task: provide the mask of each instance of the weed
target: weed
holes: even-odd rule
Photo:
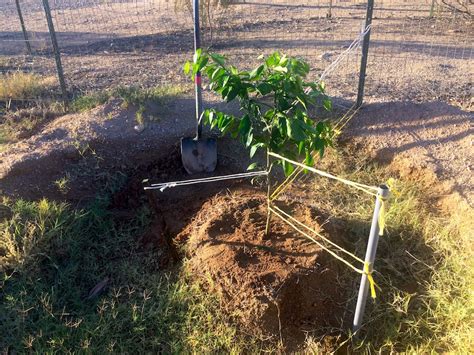
[[[101,92],[85,94],[77,97],[71,102],[70,109],[75,112],[82,112],[90,110],[100,105],[105,103],[110,98],[110,94],[105,91],[101,91]]]
[[[67,174],[63,177],[55,181],[54,182],[54,183],[58,189],[62,194],[66,194],[69,191],[70,187],[69,188],[70,177],[68,173],[65,173]]]

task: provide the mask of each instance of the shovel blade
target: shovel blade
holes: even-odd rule
[[[189,174],[192,174],[206,172],[212,172],[215,170],[217,162],[217,144],[216,139],[210,138],[205,139],[185,138],[181,138],[181,150],[182,162],[185,169]]]

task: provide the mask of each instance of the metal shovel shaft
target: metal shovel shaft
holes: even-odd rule
[[[201,73],[202,72],[198,71],[195,76],[195,84],[196,118],[197,122],[196,129],[196,139],[201,139],[202,129],[201,115],[202,113],[202,100],[201,77]],[[199,0],[194,0],[193,3],[194,25],[194,46],[195,52],[201,48],[200,30],[199,7]]]

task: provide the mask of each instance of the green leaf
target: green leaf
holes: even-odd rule
[[[253,162],[255,163],[250,164],[247,168],[247,170],[252,170],[256,169],[257,165],[257,163]]]
[[[314,165],[314,161],[313,157],[308,149],[307,151],[306,149],[305,164],[308,166],[312,166]]]
[[[299,121],[294,119],[287,119],[287,132],[289,137],[298,142],[298,141],[302,141],[306,139],[306,136],[302,127],[301,126]]]
[[[321,121],[317,123],[316,128],[317,133],[320,134],[324,131],[325,127],[325,123]]]
[[[282,160],[283,169],[285,174],[285,176],[289,176],[294,170],[294,169],[293,165],[289,163],[285,160]]]
[[[327,111],[331,111],[332,109],[332,103],[330,99],[328,98],[323,101],[323,106]]]
[[[279,66],[277,66],[273,68],[274,70],[278,72],[287,73],[288,71],[289,70],[285,67]]]
[[[249,73],[249,79],[252,80],[256,79],[260,76],[264,69],[264,65],[260,65],[260,66],[256,68]]]
[[[219,67],[217,67],[212,73],[210,76],[211,79],[214,80],[215,80],[221,76],[225,74],[225,70],[223,68]]]
[[[193,69],[193,73],[195,74],[203,69],[208,62],[209,58],[207,57],[200,58],[202,59],[195,65]]]
[[[258,85],[257,86],[257,91],[263,96],[267,95],[269,93],[273,90],[273,86],[265,82],[263,82]]]
[[[251,126],[250,121],[250,119],[248,115],[244,115],[242,119],[240,121],[238,129],[239,133],[239,134],[244,135],[246,136],[250,130]]]
[[[232,87],[229,91],[227,95],[223,98],[228,102],[229,102],[233,100],[237,96],[239,92],[239,88],[237,87]]]
[[[253,140],[253,134],[252,129],[251,129],[248,134],[247,137],[246,143],[246,147],[248,147],[252,144]]]
[[[188,75],[190,71],[191,66],[191,62],[187,61],[186,62],[184,65],[183,69],[185,74]]]
[[[302,151],[303,153],[305,147],[305,143],[304,141],[300,141],[298,144],[298,153],[301,154],[302,154]]]
[[[264,146],[264,143],[259,143],[252,145],[250,151],[250,158],[254,158],[253,157],[258,149],[259,148]]]
[[[196,63],[197,63],[200,57],[201,57],[202,49],[200,48],[196,50],[193,56],[193,62]]]
[[[225,57],[221,55],[215,53],[211,53],[210,55],[214,62],[215,62],[222,66],[225,66]]]

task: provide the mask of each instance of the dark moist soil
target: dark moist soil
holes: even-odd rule
[[[338,271],[326,254],[315,244],[304,238],[276,217],[272,217],[271,230],[269,237],[264,235],[266,216],[266,197],[262,183],[257,182],[253,185],[244,180],[170,188],[162,192],[158,190],[148,193],[144,192],[142,178],[147,177],[152,182],[183,180],[190,178],[181,166],[179,151],[175,151],[151,166],[139,168],[124,188],[113,196],[111,210],[118,215],[136,210],[147,200],[155,215],[149,230],[141,237],[143,247],[165,250],[165,255],[159,263],[163,267],[178,262],[186,255],[188,261],[187,265],[196,278],[208,284],[209,290],[220,293],[223,307],[231,318],[238,322],[244,331],[272,341],[282,341],[287,350],[296,350],[302,347],[307,336],[325,337],[325,343],[337,335],[342,326],[344,296],[338,285],[337,277]],[[320,212],[298,204],[279,206],[310,227],[321,230],[317,220],[324,220]],[[222,175],[236,172],[231,165],[221,161],[215,175]],[[333,239],[337,240],[338,231],[326,231]]]

